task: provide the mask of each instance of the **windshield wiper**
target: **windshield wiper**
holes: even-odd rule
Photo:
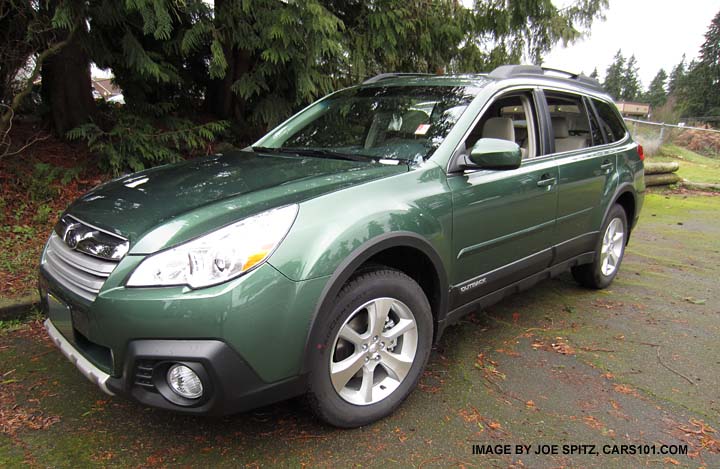
[[[281,153],[280,149],[278,148],[270,147],[252,146],[254,147],[251,147],[254,152],[267,153]]]
[[[323,148],[286,147],[269,148],[267,147],[253,147],[253,150],[261,152],[293,154],[303,156],[326,157],[337,159],[352,161],[361,161],[366,162],[375,158],[364,156],[345,153]]]

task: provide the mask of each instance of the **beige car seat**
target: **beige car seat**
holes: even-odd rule
[[[554,132],[555,148],[555,152],[558,153],[570,151],[585,148],[587,147],[587,138],[582,136],[571,136],[569,133],[568,121],[566,117],[552,117],[552,127]]]
[[[517,143],[515,137],[515,131],[513,121],[511,118],[501,117],[493,117],[486,121],[483,127],[482,138],[492,138],[511,141]],[[524,160],[527,156],[527,148],[521,148],[522,157]]]

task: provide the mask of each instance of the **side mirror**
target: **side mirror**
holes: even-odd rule
[[[514,142],[506,140],[489,138],[480,138],[473,147],[469,156],[464,159],[463,169],[493,169],[500,170],[515,169],[521,166],[522,154],[520,147]]]

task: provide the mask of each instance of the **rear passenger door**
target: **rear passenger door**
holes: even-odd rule
[[[604,202],[612,195],[616,183],[613,177],[616,166],[616,158],[613,150],[607,146],[607,135],[603,127],[604,121],[599,120],[591,100],[581,95],[568,92],[544,90],[549,121],[550,142],[558,167],[559,177],[558,214],[554,237],[556,248],[555,263],[564,261],[577,255],[594,250],[598,232],[602,222]]]

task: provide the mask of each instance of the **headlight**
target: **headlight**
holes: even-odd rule
[[[222,228],[184,244],[148,257],[137,267],[127,282],[127,286],[155,286],[188,285],[193,288],[199,288],[219,284],[243,274],[264,261],[272,253],[288,232],[296,217],[298,210],[297,204],[267,211]]]

